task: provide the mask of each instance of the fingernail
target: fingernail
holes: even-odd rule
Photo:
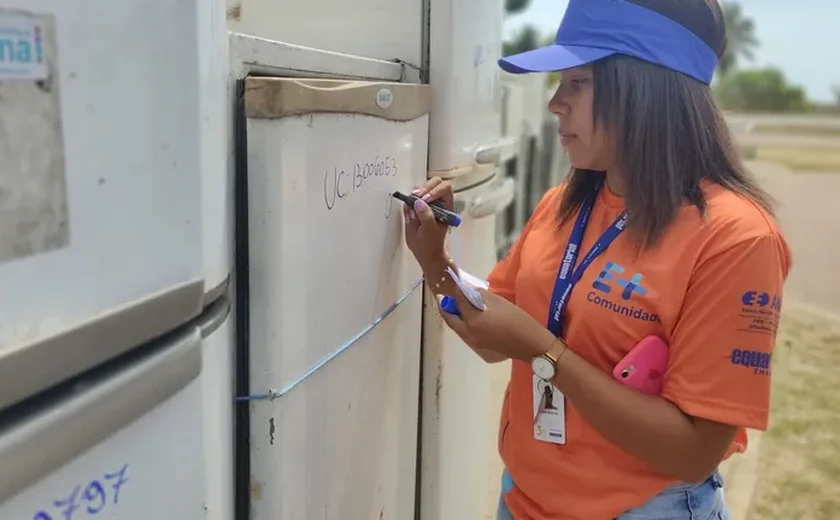
[[[431,194],[426,193],[422,198],[422,200],[428,202],[431,197]]]
[[[415,211],[409,211],[409,217],[412,221],[413,220],[417,217],[416,216],[414,212]]]
[[[414,204],[414,210],[418,212],[423,211],[426,207],[426,206],[425,202],[421,199],[417,199]]]
[[[422,189],[418,188],[415,188],[411,193],[415,195],[420,195],[418,194],[422,193]]]

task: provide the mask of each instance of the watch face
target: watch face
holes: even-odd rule
[[[555,369],[553,363],[547,358],[541,356],[533,359],[532,362],[532,369],[535,375],[546,381],[550,380],[554,377]]]

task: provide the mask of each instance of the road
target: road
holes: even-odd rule
[[[747,162],[748,167],[777,201],[777,213],[793,256],[793,268],[785,288],[786,299],[791,299],[822,308],[836,315],[840,315],[840,221],[837,204],[840,196],[840,174],[791,172],[773,163]]]
[[[807,136],[787,135],[758,134],[739,134],[734,137],[739,145],[758,145],[775,147],[794,148],[807,148],[840,149],[840,140],[836,137]]]
[[[823,309],[840,316],[840,272],[836,272],[836,267],[840,265],[840,243],[835,239],[840,238],[840,222],[833,205],[840,194],[840,174],[792,172],[774,163],[751,161],[746,165],[776,200],[778,217],[793,255],[793,269],[785,286],[785,300],[800,302]],[[749,431],[750,448],[745,454],[732,457],[720,466],[726,482],[727,499],[732,520],[745,520],[756,485],[762,433],[757,431]]]
[[[783,125],[806,126],[840,129],[840,116],[832,115],[793,115],[771,114],[756,114],[725,112],[725,116],[730,125],[734,128],[738,128],[746,126],[750,123],[757,123],[773,125]]]

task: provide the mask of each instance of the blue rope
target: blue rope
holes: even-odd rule
[[[424,282],[422,278],[414,283],[397,301],[393,303],[378,317],[352,338],[310,368],[302,375],[284,387],[279,390],[274,389],[270,389],[265,393],[239,396],[234,399],[238,402],[244,402],[264,400],[274,400],[287,394],[327,364],[352,346],[372,330],[397,308],[401,304]]]

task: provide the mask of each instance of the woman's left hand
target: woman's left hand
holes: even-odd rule
[[[447,324],[465,343],[476,349],[493,351],[512,359],[530,361],[533,357],[548,352],[556,339],[547,328],[538,322],[522,309],[500,296],[482,289],[475,289],[480,293],[487,310],[481,311],[472,306],[458,290],[455,296],[461,317],[440,311],[442,318]]]

